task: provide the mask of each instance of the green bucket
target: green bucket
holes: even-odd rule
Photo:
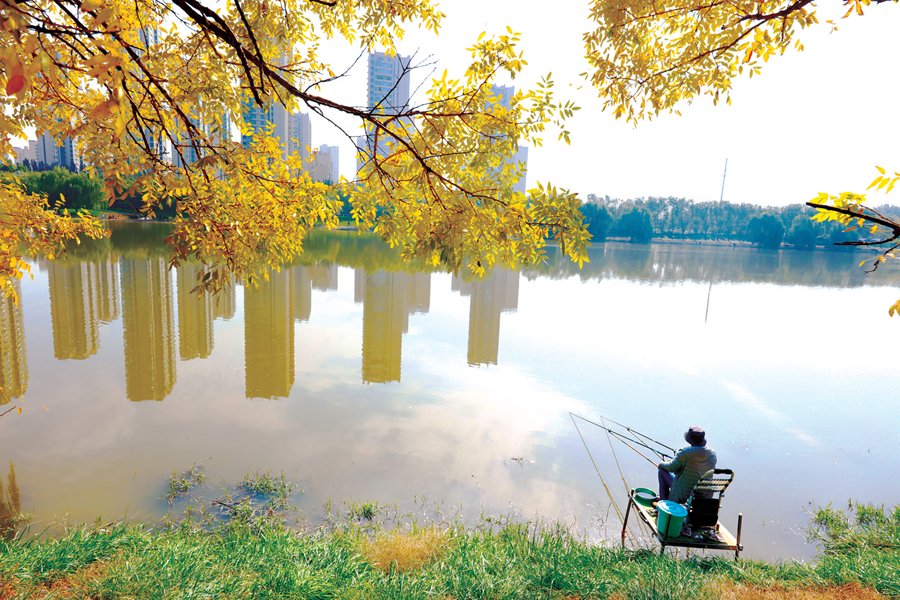
[[[682,526],[688,514],[686,507],[673,501],[667,500],[663,500],[657,503],[657,528],[660,534],[665,538],[674,538],[679,536],[681,532]]]
[[[635,488],[633,497],[636,502],[641,505],[647,507],[651,507],[653,502],[657,499],[657,494],[653,490],[646,488]]]

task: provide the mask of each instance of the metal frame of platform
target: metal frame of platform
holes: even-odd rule
[[[628,500],[621,536],[622,548],[625,544],[626,531],[630,513],[633,506],[641,520],[648,526],[661,545],[661,553],[665,553],[666,546],[718,550],[733,551],[736,561],[743,548],[741,544],[742,514],[738,513],[737,536],[733,536],[721,523],[717,522],[716,531],[723,541],[704,539],[703,540],[681,535],[671,538],[660,534],[656,524],[656,509],[639,504],[634,498],[635,489],[631,489]]]

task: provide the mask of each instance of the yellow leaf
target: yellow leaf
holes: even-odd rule
[[[93,108],[90,114],[92,119],[98,120],[102,120],[112,115],[118,108],[118,101],[114,99],[109,99]]]

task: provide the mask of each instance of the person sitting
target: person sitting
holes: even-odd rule
[[[694,487],[703,475],[708,471],[715,468],[717,457],[715,452],[706,446],[705,430],[698,426],[691,426],[683,436],[690,446],[679,450],[671,461],[658,464],[659,496],[660,500],[670,500],[680,503],[685,503],[690,497]]]

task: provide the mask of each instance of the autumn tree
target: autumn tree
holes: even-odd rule
[[[598,91],[603,105],[618,117],[633,122],[649,119],[663,112],[678,112],[678,108],[702,95],[710,96],[714,102],[730,102],[732,83],[736,77],[757,74],[769,59],[791,50],[804,49],[797,33],[809,27],[837,27],[830,19],[820,23],[812,0],[663,0],[656,2],[617,0],[590,0],[590,17],[595,26],[583,36],[590,71],[586,74]],[[836,221],[850,230],[868,227],[872,233],[887,231],[876,241],[846,241],[841,244],[888,246],[874,261],[870,270],[874,270],[900,246],[900,221],[890,218],[867,206],[863,194],[845,192],[838,194],[823,194],[807,204],[819,210],[815,218],[821,221]],[[898,0],[843,0],[845,18],[859,17],[887,8],[871,6],[879,4],[896,4]],[[900,170],[892,174],[878,166],[879,174],[868,188],[891,191],[900,178]],[[889,309],[891,314],[900,311],[899,301]]]
[[[588,236],[574,194],[549,184],[540,185],[526,195],[512,189],[523,168],[514,159],[518,143],[540,144],[546,134],[568,139],[565,121],[576,107],[557,98],[548,77],[531,89],[520,89],[508,104],[499,102],[491,87],[499,77],[515,77],[526,64],[513,31],[472,40],[470,65],[463,73],[441,73],[428,82],[422,103],[390,112],[322,94],[328,82],[347,74],[318,50],[329,39],[356,46],[361,53],[378,48],[396,54],[396,42],[410,26],[438,32],[443,14],[428,0],[235,0],[207,4],[197,0],[113,0],[0,0],[0,82],[6,91],[0,119],[0,155],[10,153],[12,136],[24,137],[27,127],[60,139],[75,137],[89,171],[103,178],[108,201],[140,192],[148,216],[177,200],[174,234],[170,237],[173,265],[192,255],[211,266],[202,284],[214,288],[232,274],[244,280],[265,274],[301,251],[304,237],[313,226],[336,226],[341,196],[352,198],[352,216],[361,227],[373,229],[405,255],[454,268],[465,265],[480,273],[496,262],[528,263],[541,259],[547,239],[556,240],[572,261],[584,261]],[[302,107],[333,121],[339,114],[355,117],[374,144],[359,151],[364,165],[355,181],[341,181],[335,188],[310,180],[298,155],[284,157],[277,139],[257,131],[250,149],[233,142],[226,132],[231,121],[247,134],[243,113],[247,106],[269,107],[277,102],[292,111]],[[64,241],[79,234],[102,235],[100,225],[84,213],[75,221],[50,211],[47,200],[27,193],[14,175],[0,181],[0,287],[11,293],[10,281],[28,270],[18,251],[22,242],[55,256]],[[191,153],[199,160],[170,160],[159,150],[170,146],[178,159]]]

